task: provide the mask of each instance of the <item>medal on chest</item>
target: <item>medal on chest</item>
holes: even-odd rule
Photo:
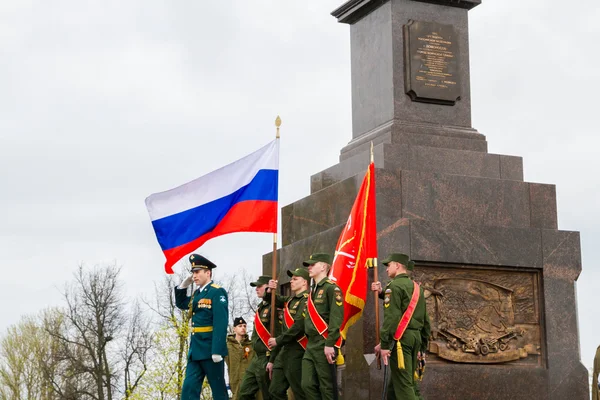
[[[212,308],[212,300],[210,299],[203,298],[198,301],[197,307],[200,309],[205,308],[203,309],[208,309]]]

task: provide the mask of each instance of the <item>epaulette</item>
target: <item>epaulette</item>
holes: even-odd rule
[[[217,289],[221,288],[222,287],[218,285],[213,283],[212,285],[211,283],[211,287],[213,287]]]
[[[304,293],[303,296],[304,298],[308,298],[309,294],[308,293]]]
[[[330,284],[334,284],[334,282],[329,279],[327,279],[326,282]]]

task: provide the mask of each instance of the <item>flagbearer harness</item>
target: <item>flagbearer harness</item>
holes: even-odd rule
[[[268,341],[270,337],[270,334],[267,328],[265,327],[260,318],[258,310],[256,311],[254,318],[254,325],[256,332],[263,343],[267,348],[270,352],[272,346],[269,346]]]
[[[409,304],[406,310],[402,316],[399,323],[394,336],[394,340],[396,341],[398,360],[398,369],[405,369],[404,357],[402,352],[402,348],[400,340],[407,328],[411,320],[413,315],[420,296],[420,287],[417,283],[413,281],[413,293]]]
[[[309,295],[307,303],[307,307],[309,316],[315,327],[320,335],[326,340],[328,336],[328,325],[321,316],[318,312],[312,299],[312,296]],[[336,359],[336,365],[342,365],[345,363],[343,355],[340,351]],[[341,334],[340,336],[334,345],[336,348],[340,349],[343,341]]]
[[[294,322],[294,320],[289,309],[288,305],[289,301],[285,303],[284,312],[284,322],[287,329],[290,329]],[[305,351],[308,343],[308,338],[304,335],[299,339],[297,341],[302,347]]]

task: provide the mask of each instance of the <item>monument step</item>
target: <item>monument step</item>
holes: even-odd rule
[[[391,168],[376,168],[377,221],[397,220],[405,218],[462,225],[526,228],[531,227],[557,229],[556,197],[555,186],[551,185],[499,179],[420,171],[402,170]],[[286,245],[346,222],[364,175],[365,174],[361,172],[351,177],[340,181],[282,208],[282,243]]]
[[[374,159],[377,167],[396,170],[411,170],[429,172],[440,172],[448,174],[523,181],[523,162],[521,157],[493,154],[483,152],[400,144],[380,143],[374,147]],[[311,194],[326,187],[366,170],[370,157],[370,152],[367,148],[354,156],[342,160],[338,164],[311,176]]]
[[[411,130],[407,130],[404,126],[400,127],[389,125],[376,132],[365,134],[360,137],[353,140],[340,151],[340,160],[344,160],[369,149],[371,141],[374,145],[382,143],[411,145],[441,148],[482,152],[487,152],[487,142],[484,136],[475,132],[475,130],[463,130],[465,135],[473,135],[464,137],[441,134],[441,132],[445,132],[443,127],[439,127],[439,132],[430,132],[431,128],[429,128],[423,132],[415,132]]]

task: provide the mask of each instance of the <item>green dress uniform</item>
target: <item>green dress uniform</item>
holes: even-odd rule
[[[252,347],[255,353],[255,357],[251,361],[243,376],[238,399],[241,400],[251,400],[255,398],[256,393],[260,390],[264,400],[269,400],[269,379],[266,367],[271,352],[261,339],[257,331],[257,327],[255,326],[251,337]],[[269,329],[271,314],[271,305],[265,301],[261,301],[258,307],[257,312],[260,320],[267,330]],[[254,287],[263,285],[268,283],[271,277],[267,276],[262,276],[255,282],[249,284]],[[275,332],[270,336],[274,337],[281,332],[281,325],[278,321],[275,325]]]
[[[328,325],[327,333],[329,337],[325,338],[319,333],[309,315],[308,309],[305,313],[305,333],[308,338],[308,344],[302,362],[302,376],[301,385],[307,400],[329,400],[339,397],[334,394],[335,364],[329,364],[324,353],[324,347],[334,347],[340,336],[340,329],[344,312],[342,292],[338,286],[327,278],[324,278],[316,284],[310,295],[318,313]],[[310,260],[304,262],[305,266],[321,261],[331,265],[331,255],[319,253],[312,255]]]
[[[233,399],[237,400],[242,378],[245,372],[254,356],[254,352],[252,348],[252,343],[247,335],[244,335],[241,341],[236,340],[236,334],[227,336],[227,343],[228,355],[225,359],[228,371],[230,389],[233,394]]]
[[[192,326],[186,374],[182,389],[182,400],[195,400],[199,399],[204,378],[208,378],[214,400],[224,400],[228,399],[224,376],[224,361],[214,362],[212,358],[213,355],[227,356],[226,340],[228,321],[228,297],[226,291],[211,281],[202,288],[195,290],[191,296],[187,296],[187,289],[175,288],[175,294],[176,306],[181,309],[190,311]],[[213,270],[217,266],[200,255],[192,254],[189,259],[193,270],[200,268]]]
[[[301,344],[297,341],[304,337],[304,314],[309,291],[304,291],[286,299],[277,295],[277,307],[284,307],[286,303],[290,313],[293,318],[293,324],[288,328],[283,323],[283,333],[276,338],[278,344],[271,353],[269,361],[274,364],[273,369],[272,380],[269,389],[272,400],[288,400],[287,391],[290,386],[296,400],[306,400],[301,384],[302,370],[302,361],[305,351]],[[308,271],[302,268],[298,268],[294,271],[287,271],[289,276],[299,276],[309,281]]]
[[[391,356],[389,360],[391,375],[387,391],[387,399],[391,400],[398,399],[414,400],[420,398],[414,375],[417,365],[417,355],[419,351],[426,352],[430,329],[429,319],[426,308],[426,303],[423,289],[420,287],[420,295],[410,322],[400,340],[405,369],[400,369],[398,365],[398,351],[394,337],[396,331],[403,314],[407,310],[413,294],[414,288],[413,282],[407,274],[398,274],[386,287],[384,293],[384,312],[383,325],[380,333],[382,350],[391,350]],[[382,262],[385,266],[391,261],[399,262],[404,265],[409,265],[408,255],[395,253]]]

